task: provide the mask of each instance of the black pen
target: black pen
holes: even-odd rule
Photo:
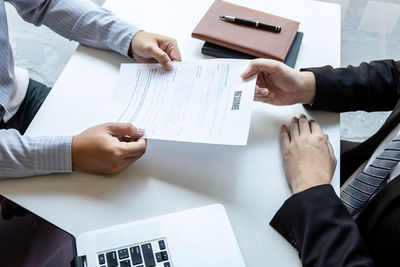
[[[275,25],[270,25],[262,23],[258,21],[254,21],[238,18],[231,16],[220,16],[220,19],[225,21],[229,21],[235,23],[244,25],[258,28],[271,31],[278,32],[278,34],[281,30],[281,26]]]

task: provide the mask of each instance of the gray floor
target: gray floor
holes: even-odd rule
[[[381,59],[391,59],[400,60],[400,0],[379,0],[375,1],[359,0],[322,0],[325,2],[337,3],[341,5],[342,16],[341,45],[341,66],[354,65],[358,65],[364,61],[368,62],[372,60]],[[341,114],[341,136],[345,139],[355,141],[360,141],[364,140],[376,132],[388,116],[389,112],[378,112],[368,113],[359,111],[346,113]]]
[[[357,65],[361,62],[388,58],[400,60],[400,0],[377,0],[373,1],[363,0],[320,0],[326,2],[337,3],[341,5],[342,15],[342,21],[341,66]],[[12,7],[7,4],[7,9],[10,31],[10,41],[14,51],[16,64],[29,70],[32,78],[36,79],[48,85],[52,86],[71,56],[77,45],[54,34],[48,29],[44,27],[37,28],[22,21]],[[384,112],[367,113],[363,112],[353,112],[341,114],[341,133],[342,137],[349,140],[358,141],[364,140],[374,133],[386,119],[388,113]],[[102,4],[105,0],[91,0],[98,4]]]

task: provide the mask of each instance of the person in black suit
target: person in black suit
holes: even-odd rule
[[[302,115],[298,118],[294,117],[289,125],[281,127],[281,142],[283,162],[287,180],[294,194],[282,205],[269,224],[275,229],[298,250],[303,266],[400,266],[399,256],[400,246],[400,167],[391,171],[390,176],[355,217],[351,216],[341,200],[335,193],[330,183],[334,172],[336,162],[330,144],[317,123]],[[384,60],[363,63],[357,67],[335,68],[328,66],[297,71],[279,62],[265,59],[256,59],[241,76],[245,79],[258,74],[255,100],[276,105],[287,105],[302,103],[309,109],[339,112],[360,110],[369,111],[393,111],[377,133],[362,143],[341,141],[341,184],[348,183],[347,180],[362,170],[377,151],[400,132],[400,61]]]

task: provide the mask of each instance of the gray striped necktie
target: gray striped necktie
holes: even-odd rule
[[[357,214],[362,206],[366,203],[373,194],[375,194],[383,183],[390,175],[392,169],[397,165],[400,160],[400,135],[397,135],[387,146],[382,153],[377,156],[370,165],[369,165],[354,179],[347,185],[341,193],[341,199],[351,215]]]

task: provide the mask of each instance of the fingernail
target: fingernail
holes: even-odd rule
[[[268,89],[262,89],[258,91],[260,92],[259,93],[262,95],[268,95],[269,91]]]
[[[304,114],[300,114],[300,118],[301,117],[307,118],[306,117]]]
[[[143,135],[144,135],[145,131],[144,129],[140,128],[138,128],[137,131],[138,134]]]
[[[166,66],[168,70],[172,70],[173,66],[172,61],[171,63],[170,61],[166,63]]]
[[[124,136],[122,139],[123,142],[131,142],[135,140],[135,139],[129,136]]]

